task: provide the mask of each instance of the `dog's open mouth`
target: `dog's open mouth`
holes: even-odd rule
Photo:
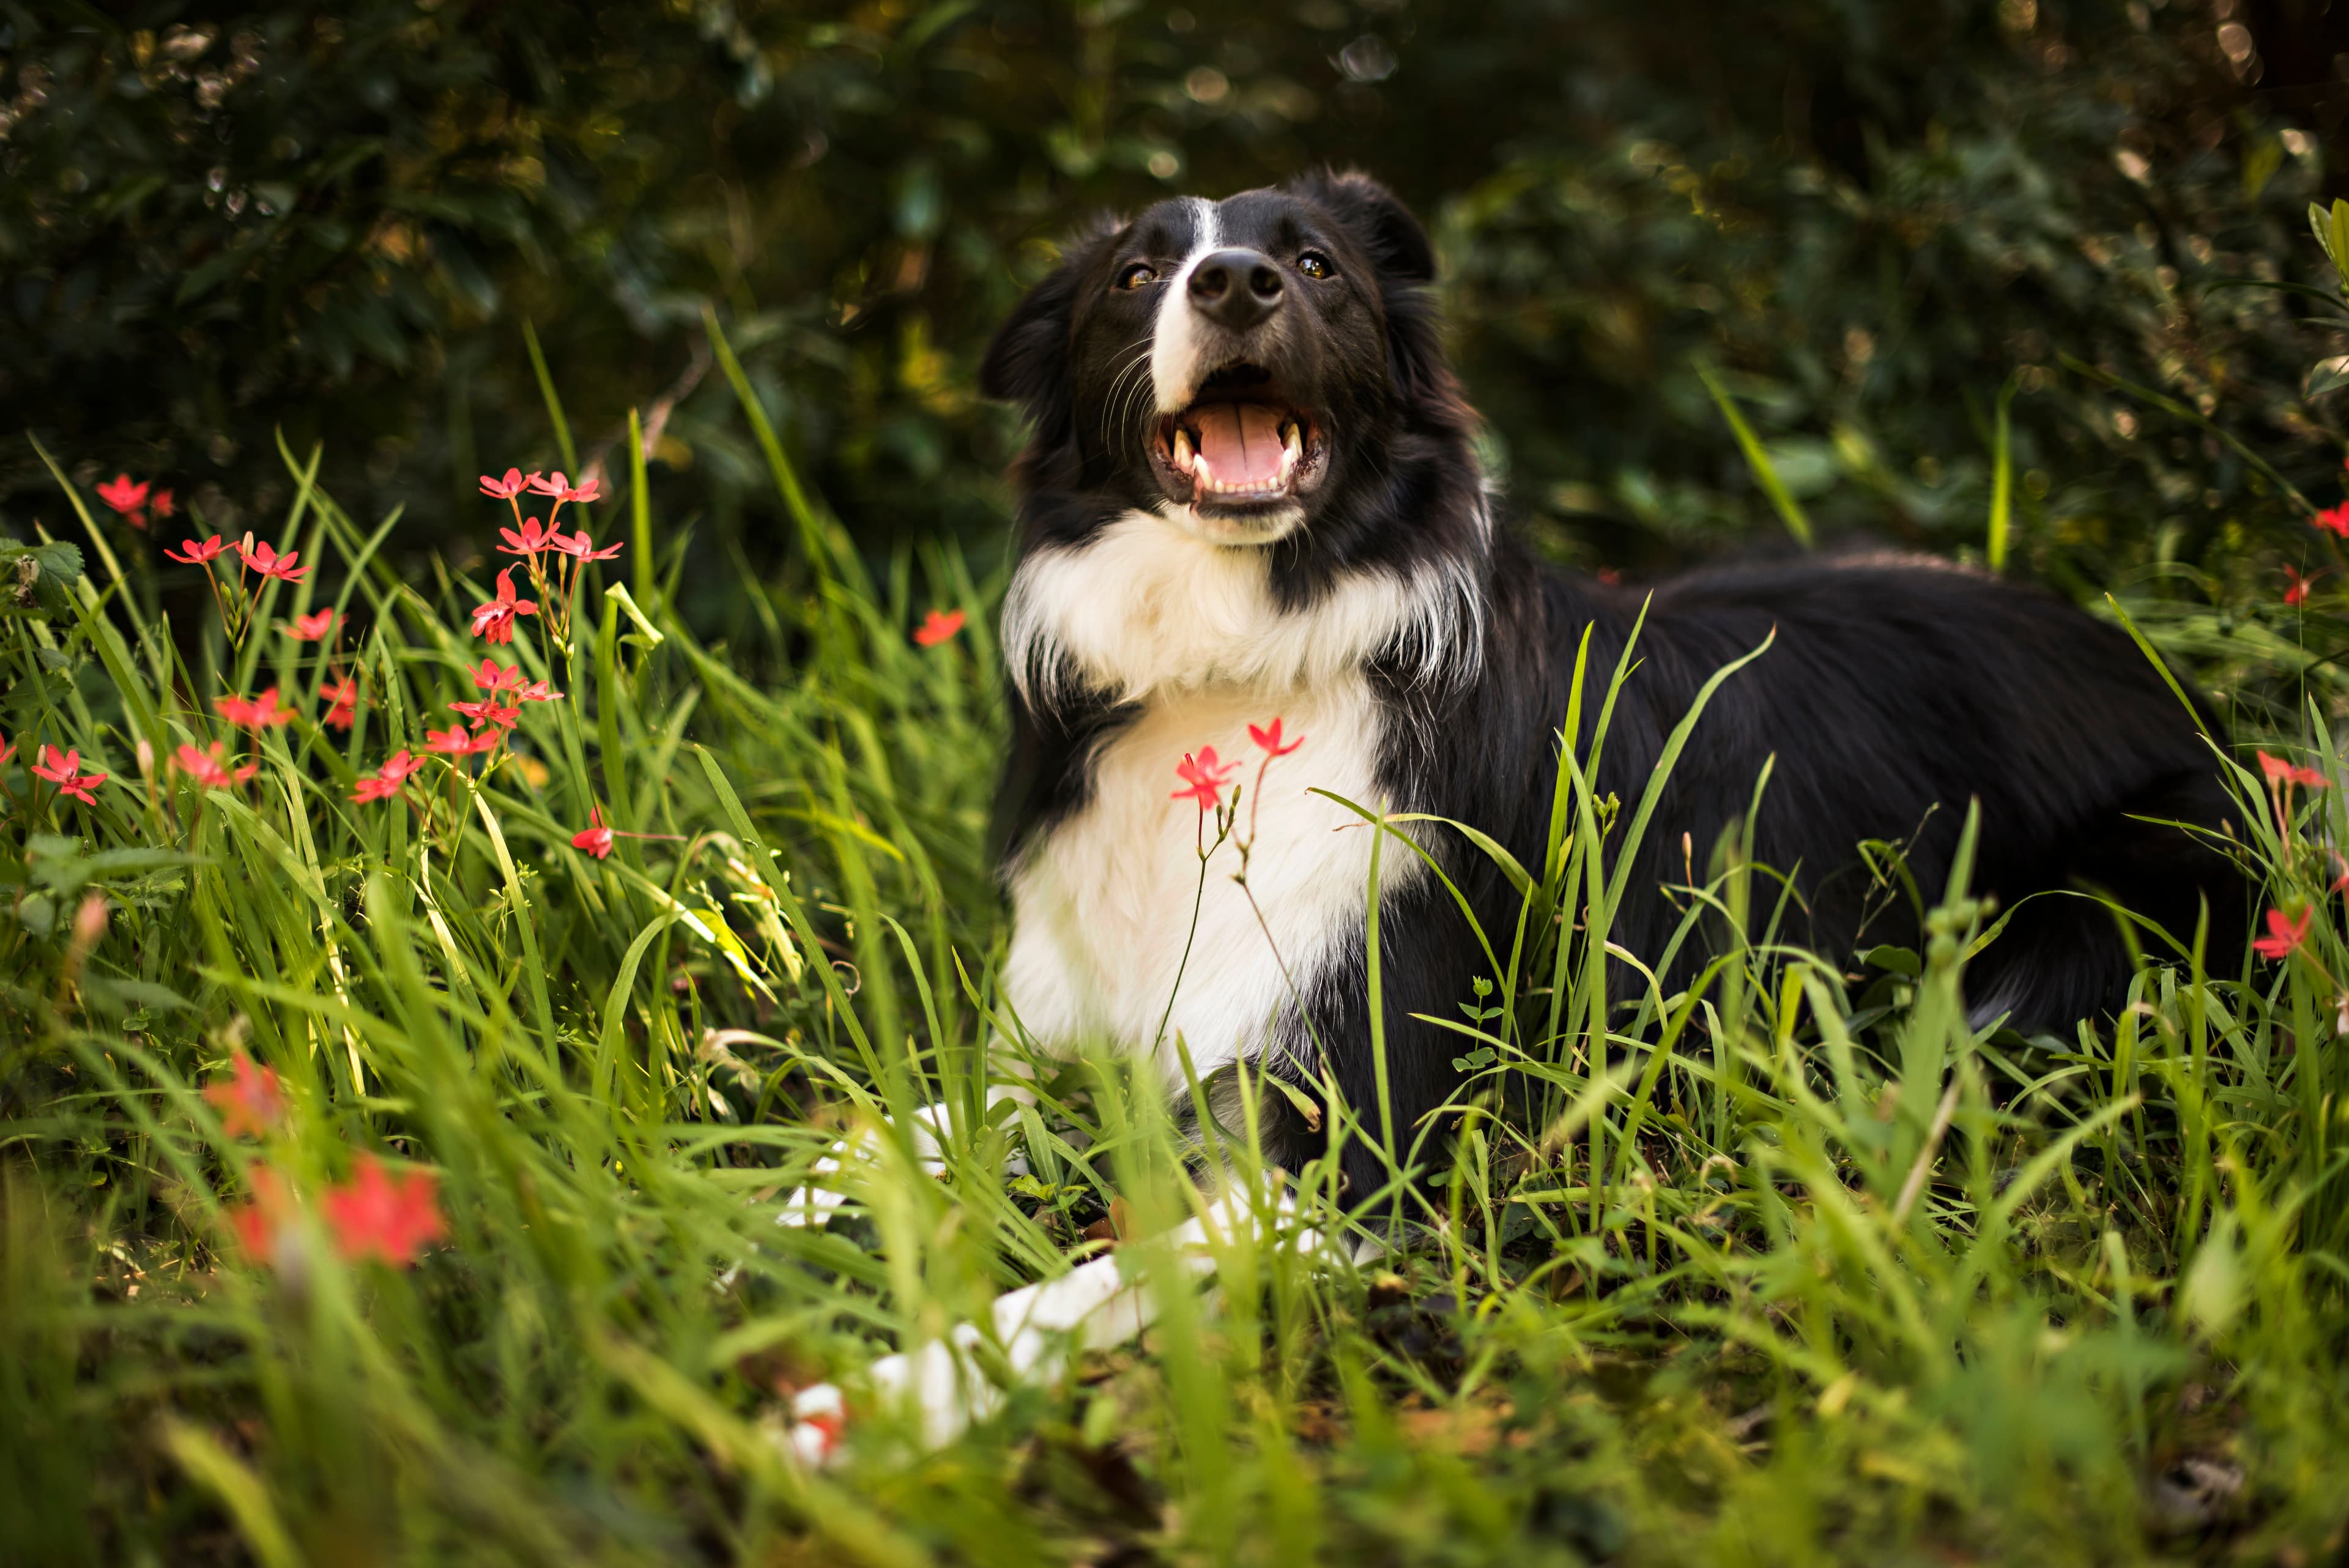
[[[1284,400],[1265,372],[1251,365],[1230,366],[1208,379],[1195,402],[1159,422],[1152,454],[1170,499],[1182,504],[1245,510],[1288,502],[1310,490],[1320,476],[1326,447],[1320,427],[1309,412]]]

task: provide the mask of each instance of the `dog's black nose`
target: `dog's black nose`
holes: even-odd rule
[[[1194,306],[1208,318],[1234,331],[1244,331],[1269,317],[1282,303],[1283,283],[1279,270],[1262,254],[1246,248],[1227,248],[1209,254],[1192,269],[1186,288]]]

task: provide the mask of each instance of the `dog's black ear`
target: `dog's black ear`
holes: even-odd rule
[[[1441,327],[1431,285],[1436,273],[1433,248],[1425,230],[1405,204],[1382,184],[1359,170],[1307,176],[1293,188],[1336,216],[1380,275],[1381,306],[1386,318],[1392,371],[1398,392],[1423,416],[1454,422],[1468,417],[1443,348]]]
[[[1381,183],[1358,170],[1311,176],[1301,182],[1303,193],[1339,217],[1371,260],[1390,278],[1411,286],[1432,283],[1435,270],[1433,246],[1423,227],[1407,206]]]
[[[1066,379],[1073,304],[1076,296],[1079,260],[1065,260],[1029,291],[997,333],[978,369],[979,390],[989,399],[1018,403],[1030,409]]]
[[[1102,219],[1088,226],[1066,245],[1061,262],[1023,297],[993,339],[978,370],[978,385],[983,396],[1019,405],[1037,427],[1040,438],[1049,440],[1064,421],[1070,397],[1070,352],[1075,308],[1084,277],[1089,274],[1100,245],[1117,229],[1113,221]]]

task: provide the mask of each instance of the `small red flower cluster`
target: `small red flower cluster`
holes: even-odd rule
[[[2349,500],[2333,507],[2316,510],[2309,520],[2313,527],[2344,539],[2349,539]],[[2326,574],[2305,576],[2293,568],[2286,567],[2287,585],[2282,602],[2287,606],[2295,607],[2305,602],[2318,579]],[[2344,460],[2344,468],[2349,468],[2349,460]]]
[[[912,640],[918,646],[925,649],[934,648],[952,639],[966,625],[966,612],[959,608],[945,612],[934,608],[928,612],[922,625],[912,633]]]
[[[1186,753],[1174,771],[1186,787],[1174,791],[1170,798],[1195,801],[1203,813],[1219,807],[1222,790],[1229,785],[1242,762],[1222,760],[1214,746],[1205,746],[1194,753]],[[1249,741],[1264,753],[1259,765],[1259,785],[1264,765],[1295,751],[1304,743],[1301,735],[1283,744],[1283,721],[1276,716],[1268,727],[1247,725]]]
[[[235,727],[258,732],[264,730],[286,725],[295,716],[295,710],[281,704],[278,687],[271,686],[255,698],[248,699],[233,694],[213,699],[213,705],[223,719]]]
[[[290,551],[281,555],[267,542],[256,543],[249,533],[240,543],[225,544],[218,534],[201,543],[192,539],[183,540],[181,552],[166,548],[166,557],[190,565],[206,566],[222,555],[234,551],[243,569],[256,573],[263,578],[298,584],[311,568],[298,566],[299,551]]]
[[[83,774],[79,771],[80,758],[78,748],[60,753],[46,744],[41,748],[40,760],[31,764],[29,770],[34,775],[55,784],[60,795],[75,799],[88,806],[96,804],[95,788],[110,775],[104,773]],[[0,754],[0,762],[5,762],[6,754]]]
[[[479,668],[469,671],[476,687],[490,694],[484,700],[450,702],[450,710],[476,726],[470,732],[460,723],[441,730],[427,729],[425,751],[450,759],[453,767],[460,758],[494,753],[521,720],[521,703],[560,701],[564,694],[552,689],[545,680],[526,680],[519,666],[504,667],[485,657]],[[388,800],[401,794],[407,778],[425,764],[423,759],[404,751],[383,765],[374,776],[361,779],[352,799],[362,804]]]
[[[232,1078],[207,1085],[202,1096],[219,1116],[225,1132],[233,1137],[264,1136],[282,1117],[286,1105],[280,1078],[274,1069],[257,1065],[246,1053],[240,1049],[232,1055]]]
[[[244,763],[231,769],[223,759],[223,742],[214,741],[206,752],[200,752],[191,744],[182,744],[177,750],[172,763],[176,770],[192,778],[205,788],[223,788],[243,784],[258,772],[258,763]]]
[[[2255,753],[2264,779],[2271,790],[2292,785],[2318,789],[2329,787],[2329,781],[2318,771],[2268,753],[2262,750]]]
[[[536,601],[518,598],[511,576],[512,567],[500,570],[497,580],[499,590],[497,598],[476,607],[472,614],[471,633],[494,646],[512,643],[517,617],[535,616],[540,608]]]
[[[601,498],[600,478],[590,474],[575,486],[559,470],[551,476],[510,468],[502,478],[480,475],[481,493],[510,504],[515,526],[500,528],[499,552],[524,558],[537,600],[520,598],[511,578],[511,566],[499,571],[499,596],[473,611],[472,632],[495,646],[512,642],[518,618],[541,614],[543,600],[556,643],[567,645],[571,608],[580,573],[587,564],[615,558],[624,546],[618,543],[598,551],[584,529],[564,535],[558,521],[563,505],[590,504]],[[521,499],[525,493],[550,498],[547,518],[523,517]],[[546,569],[551,557],[555,564],[553,575]]]
[[[1195,753],[1186,753],[1174,771],[1186,787],[1172,793],[1171,799],[1193,799],[1202,811],[1214,809],[1220,804],[1220,792],[1229,784],[1240,763],[1237,762],[1226,763],[1219,757],[1216,748],[1206,745]]]
[[[591,826],[574,835],[571,842],[574,847],[583,850],[599,860],[606,858],[614,847],[617,835],[616,831],[604,824],[599,806],[591,806]]]
[[[324,638],[336,623],[337,613],[331,606],[307,615],[295,616],[284,628],[286,636],[297,642],[316,642]]]
[[[389,1176],[375,1155],[362,1151],[354,1158],[352,1179],[327,1188],[319,1204],[337,1252],[351,1262],[372,1259],[398,1268],[413,1264],[429,1243],[444,1236],[448,1230],[437,1199],[437,1175],[426,1168]],[[232,1137],[264,1137],[282,1122],[288,1106],[282,1083],[274,1070],[258,1065],[241,1049],[233,1055],[231,1078],[206,1086],[202,1096],[219,1116],[223,1131]],[[256,1262],[278,1262],[297,1232],[300,1208],[290,1188],[273,1168],[257,1165],[252,1171],[253,1200],[228,1216],[245,1253]]]
[[[605,823],[599,805],[591,805],[591,825],[572,836],[571,843],[573,847],[583,851],[597,860],[603,860],[610,856],[618,839],[624,837],[641,839],[674,839],[677,836],[670,835],[626,832],[614,829]]]
[[[402,794],[407,779],[423,765],[423,759],[416,757],[404,748],[382,764],[375,774],[359,778],[351,798],[355,803],[367,804],[395,798]]]
[[[240,542],[226,542],[217,533],[204,540],[186,539],[179,549],[164,549],[166,558],[204,569],[225,629],[233,641],[241,643],[257,609],[262,590],[271,580],[298,585],[312,569],[299,564],[299,551],[280,552],[247,533]],[[298,618],[286,629],[298,641],[313,641],[324,637],[338,618],[330,607]],[[250,574],[254,579],[232,600],[211,568],[215,560],[233,552],[238,560],[240,579]]]
[[[447,1228],[437,1200],[437,1176],[430,1169],[414,1168],[398,1177],[388,1176],[376,1156],[364,1152],[356,1157],[352,1179],[328,1189],[322,1202],[338,1250],[350,1261],[376,1260],[394,1268],[412,1264],[429,1242],[445,1236]]]
[[[111,483],[98,485],[95,490],[101,502],[119,514],[131,526],[143,531],[147,527],[150,512],[156,520],[168,520],[177,514],[173,493],[168,489],[154,491],[150,496],[151,482],[133,483],[126,472],[118,474]]]
[[[2261,751],[2255,756],[2275,806],[2280,836],[2288,840],[2292,833],[2291,796],[2294,787],[2316,790],[2330,788],[2331,781],[2320,771]],[[2258,955],[2272,961],[2282,961],[2302,949],[2313,926],[2314,909],[2304,908],[2296,919],[2286,916],[2281,909],[2269,909],[2263,917],[2267,934],[2254,940],[2251,947]],[[2337,892],[2349,885],[2349,874],[2334,886]]]
[[[328,701],[329,707],[322,721],[328,727],[346,732],[351,729],[354,722],[358,693],[356,681],[347,677],[331,677],[319,684],[318,694]]]
[[[2261,957],[2275,961],[2281,961],[2298,950],[2306,939],[2313,922],[2313,911],[2312,908],[2303,909],[2296,920],[2287,918],[2281,909],[2271,909],[2264,914],[2268,935],[2254,940],[2253,950]]]

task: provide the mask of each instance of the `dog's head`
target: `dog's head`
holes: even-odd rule
[[[1216,201],[1177,197],[1079,237],[1060,266],[1030,293],[995,339],[980,372],[983,391],[1023,406],[1035,430],[1019,473],[1026,490],[1096,498],[1106,511],[1150,510],[1218,545],[1265,545],[1353,514],[1392,491],[1398,469],[1432,435],[1456,441],[1466,421],[1444,360],[1428,286],[1434,269],[1427,234],[1403,205],[1371,178],[1354,173],[1312,177]]]

